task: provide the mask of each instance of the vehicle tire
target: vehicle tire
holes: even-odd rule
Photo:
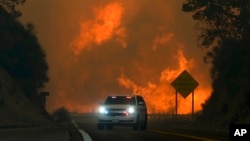
[[[137,121],[136,122],[132,127],[133,130],[138,130],[139,128],[139,116],[137,116]]]
[[[144,121],[140,126],[141,131],[142,130],[146,130],[147,128],[147,116],[144,120]]]
[[[97,126],[98,130],[103,130],[104,128],[104,124],[98,123]]]
[[[112,130],[113,129],[113,125],[107,125],[107,130]]]

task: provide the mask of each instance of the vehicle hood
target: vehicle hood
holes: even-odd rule
[[[136,107],[136,105],[126,104],[114,104],[110,105],[101,105],[108,109],[126,109],[130,107]]]

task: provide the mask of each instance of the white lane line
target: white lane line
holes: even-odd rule
[[[78,127],[77,123],[73,120],[72,121],[73,124],[77,129]]]
[[[91,137],[85,132],[83,130],[79,129],[78,129],[82,136],[84,140],[85,141],[92,141]]]
[[[78,128],[78,127],[77,123],[73,120],[72,122],[74,126],[78,129],[79,133],[81,133],[82,137],[83,137],[84,141],[92,141],[91,137],[84,131]]]

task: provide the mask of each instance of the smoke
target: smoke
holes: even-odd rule
[[[76,0],[72,2],[55,0],[49,1],[42,7],[36,7],[42,9],[47,8],[49,13],[45,19],[40,16],[34,17],[29,15],[29,11],[34,9],[29,8],[32,3],[38,5],[38,2],[27,1],[26,8],[23,9],[23,21],[33,21],[38,32],[38,36],[47,53],[47,56],[50,68],[49,72],[50,82],[46,89],[51,93],[47,100],[47,108],[50,112],[62,106],[66,107],[69,111],[86,112],[91,112],[108,94],[113,94],[136,93],[144,96],[148,105],[150,112],[171,112],[175,107],[175,91],[170,84],[184,69],[188,70],[200,84],[195,91],[195,111],[201,110],[201,105],[209,96],[211,91],[209,74],[208,73],[208,66],[204,65],[202,60],[203,52],[196,45],[192,18],[181,12],[182,1],[170,1],[160,0],[156,1],[146,0],[100,0],[86,1]],[[179,113],[191,113],[191,97],[189,96],[185,99],[179,95]],[[46,20],[47,24],[42,24]]]
[[[85,48],[97,45],[100,45],[109,40],[113,37],[116,36],[116,40],[124,47],[126,47],[126,43],[125,38],[126,36],[124,27],[121,26],[121,20],[124,11],[122,6],[121,3],[114,2],[112,3],[107,4],[103,7],[95,8],[93,12],[95,13],[94,18],[87,21],[85,21],[81,22],[80,30],[80,34],[78,38],[73,41],[71,46],[73,47],[73,50],[76,55],[78,54]]]

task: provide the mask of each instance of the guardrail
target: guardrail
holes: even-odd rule
[[[190,114],[177,115],[165,113],[155,113],[151,114],[148,114],[148,119],[153,121],[154,120],[171,120],[169,119],[178,120],[191,121],[195,120],[195,117],[191,117],[193,116]],[[81,118],[80,119],[83,117],[86,119],[88,119],[95,120],[96,118],[96,113],[87,113],[83,114],[71,114],[71,118],[72,116],[75,119]]]
[[[158,114],[148,114],[148,119],[151,120],[163,120],[168,119],[169,121],[169,119],[184,120],[192,121],[195,120],[195,116],[194,118],[191,114],[180,115],[168,114],[164,114],[160,113]]]

